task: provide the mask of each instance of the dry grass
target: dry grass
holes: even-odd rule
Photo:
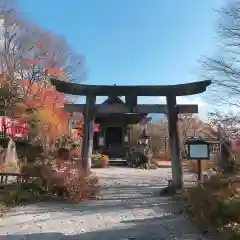
[[[88,200],[91,199],[96,196],[98,189],[99,182],[97,177],[94,173],[90,173],[88,176],[80,175],[71,175],[67,178],[65,184],[64,182],[65,191],[69,200],[74,203],[78,203],[84,200]]]
[[[189,160],[186,164],[185,166],[189,171],[193,173],[197,173],[198,169],[198,162],[195,160]],[[208,160],[204,160],[202,161],[201,162],[201,167],[202,171],[206,171],[208,170],[216,167],[212,161]]]
[[[0,202],[0,218],[4,216],[4,215],[7,211],[8,209],[6,205]]]
[[[1,217],[8,208],[21,204],[25,204],[40,201],[56,200],[64,199],[73,203],[78,203],[84,200],[88,200],[94,198],[98,190],[98,180],[97,176],[92,173],[86,173],[83,171],[66,171],[66,173],[58,172],[54,171],[49,165],[41,164],[43,165],[36,165],[26,166],[21,169],[25,174],[28,181],[17,185],[18,184],[6,185],[0,192],[0,215]]]
[[[210,225],[216,226],[217,230],[220,232],[224,239],[229,240],[235,240],[240,239],[240,195],[239,191],[240,187],[240,183],[233,177],[231,178],[222,174],[218,174],[202,184],[199,184],[192,188],[186,190],[184,195],[190,205],[189,210],[194,219],[201,227],[206,228]]]
[[[0,171],[3,172],[8,172],[15,173],[20,171],[19,165],[16,163],[5,163],[7,164],[3,164],[1,167]]]

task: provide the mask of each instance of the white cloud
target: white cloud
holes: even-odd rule
[[[177,99],[177,104],[197,104],[198,106],[199,111],[198,116],[203,119],[206,119],[207,117],[208,105],[202,98],[198,96],[194,97],[190,96],[178,96]],[[160,105],[166,103],[166,98],[164,97],[158,97]]]
[[[178,96],[177,99],[177,104],[198,104],[199,107],[206,105],[206,101],[205,103],[201,97],[197,97],[191,98],[193,97]],[[159,97],[159,101],[162,103],[166,103],[166,98],[164,97]]]

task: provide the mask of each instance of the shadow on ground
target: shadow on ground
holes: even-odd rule
[[[120,211],[126,209],[130,210],[139,209],[154,209],[155,212],[162,211],[174,211],[179,212],[179,204],[175,204],[177,202],[167,197],[160,197],[160,191],[166,185],[156,185],[144,184],[144,186],[131,186],[127,185],[111,186],[105,186],[101,188],[100,200],[95,200],[89,201],[85,203],[75,204],[64,202],[41,202],[30,205],[29,204],[27,214],[36,214],[60,212],[64,213],[65,212],[74,215],[88,214],[109,212],[114,211]],[[23,214],[25,210],[23,205],[21,212],[21,207],[12,208],[8,215],[10,217],[19,216]]]
[[[140,220],[126,221],[122,221],[121,228],[107,229],[99,231],[83,232],[82,233],[80,229],[75,231],[79,231],[79,234],[71,235],[71,233],[50,232],[48,233],[33,233],[25,235],[18,234],[14,235],[0,235],[0,239],[7,240],[48,240],[52,239],[61,240],[65,239],[74,240],[96,240],[100,239],[109,240],[115,239],[113,240],[147,240],[145,239],[152,240],[200,240],[204,239],[202,235],[199,235],[198,231],[188,224],[188,221],[186,220],[183,225],[179,225],[179,219],[182,216],[168,216]],[[185,221],[182,218],[181,221]]]
[[[171,170],[172,166],[170,165],[164,165],[158,164],[158,168],[170,168]]]

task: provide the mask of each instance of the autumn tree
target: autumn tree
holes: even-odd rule
[[[62,94],[52,94],[54,90],[49,81],[50,77],[54,76],[64,81],[81,81],[84,75],[82,57],[74,53],[64,38],[55,35],[42,29],[31,22],[25,20],[15,9],[11,8],[6,14],[2,16],[2,20],[0,28],[1,41],[0,56],[0,69],[9,88],[16,88],[21,99],[27,110],[29,109],[38,111],[37,116],[43,115],[44,110],[47,117],[50,111],[52,120],[66,101],[66,97]],[[46,124],[38,119],[38,123],[46,128]],[[53,127],[51,122],[51,128],[57,128],[58,124]],[[44,120],[43,116],[39,118]],[[27,80],[28,84],[24,84]]]

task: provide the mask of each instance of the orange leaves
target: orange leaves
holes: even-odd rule
[[[39,109],[37,113],[37,117],[40,121],[42,126],[41,128],[42,130],[42,134],[49,137],[50,139],[54,139],[60,135],[61,135],[67,132],[68,130],[67,125],[68,123],[67,118],[59,118],[58,113],[59,110],[57,109],[53,109],[53,104],[44,104],[41,109]]]
[[[63,94],[58,92],[53,89],[46,89],[39,84],[34,84],[25,79],[22,84],[27,87],[31,90],[31,98],[29,98],[29,104],[33,104],[32,108],[37,108],[37,114],[36,118],[40,121],[40,125],[41,130],[40,131],[42,135],[46,136],[50,139],[55,139],[60,135],[68,133],[68,119],[70,114],[64,111],[64,104],[68,102],[68,101]]]
[[[33,42],[32,40],[33,47],[36,47],[34,48],[40,49],[42,47],[42,43],[39,41],[34,40]]]
[[[43,46],[42,45],[39,41],[38,43],[35,43],[35,47],[38,49],[39,49]]]
[[[28,65],[32,65],[37,64],[40,62],[40,59],[24,59],[23,62],[24,63]]]
[[[30,84],[28,80],[26,79],[23,80],[23,85],[28,86]]]
[[[48,100],[52,99],[55,100],[62,99],[64,98],[64,94],[62,93],[60,93],[52,89],[47,89],[35,83],[31,83],[27,80],[23,80],[23,84],[27,87],[35,92],[38,91],[40,94],[41,92],[42,98],[46,98]]]
[[[47,68],[46,72],[51,75],[58,75],[61,74],[59,75],[63,74],[63,72],[61,68],[57,67],[52,67],[54,68]]]
[[[59,124],[61,125],[68,121],[68,118],[70,114],[64,111],[64,104],[69,101],[65,98],[64,94],[54,91],[56,90],[50,89],[45,89],[37,84],[32,84],[27,80],[23,80],[23,84],[31,89],[32,93],[33,93],[31,99],[29,100],[29,104],[30,104],[32,108],[37,108],[39,116],[43,122],[45,122],[48,126],[50,123]]]
[[[27,87],[32,90],[36,91],[40,88],[39,87],[36,83],[31,83],[26,79],[24,80],[23,81],[23,85]]]

